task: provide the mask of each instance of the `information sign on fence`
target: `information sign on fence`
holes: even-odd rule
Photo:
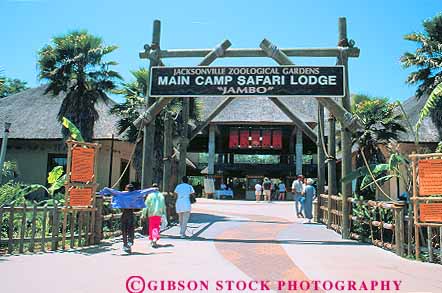
[[[420,204],[420,220],[423,222],[442,222],[442,203],[435,203],[423,204],[424,203]]]
[[[86,148],[79,146],[77,146],[72,149],[72,158],[71,181],[76,182],[82,182],[84,183],[93,181],[94,172],[95,154],[95,150],[92,148]]]
[[[150,97],[176,97],[217,96],[305,96],[338,97],[344,97],[344,66],[284,66],[262,67],[178,67],[152,67],[151,74]]]
[[[92,188],[71,188],[69,191],[69,205],[72,207],[86,207],[91,206],[92,200]]]
[[[427,159],[425,160],[419,160],[418,164],[419,174],[418,172],[419,180],[419,195],[422,196],[434,195],[438,194],[442,194],[442,159]]]

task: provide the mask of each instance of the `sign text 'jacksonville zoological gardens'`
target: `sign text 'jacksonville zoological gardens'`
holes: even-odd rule
[[[157,97],[234,96],[254,96],[258,95],[269,96],[309,96],[340,97],[344,96],[344,66],[275,66],[273,67],[152,67],[151,76],[150,96]]]

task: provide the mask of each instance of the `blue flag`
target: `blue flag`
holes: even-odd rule
[[[151,188],[140,190],[130,191],[132,192],[126,191],[120,191],[106,187],[100,191],[100,195],[111,195],[112,199],[111,204],[112,208],[125,209],[142,209],[146,207],[144,200],[144,197],[148,194],[154,192],[158,190],[158,188]]]

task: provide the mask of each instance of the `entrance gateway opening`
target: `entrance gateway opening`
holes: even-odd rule
[[[288,187],[298,173],[316,179],[317,193],[324,193],[324,186],[328,185],[328,193],[337,195],[339,178],[351,173],[351,132],[360,127],[359,121],[350,113],[350,98],[348,80],[348,57],[358,57],[360,50],[348,42],[346,19],[342,16],[338,21],[338,45],[327,48],[279,48],[265,38],[256,49],[240,49],[230,48],[231,42],[226,40],[213,49],[183,49],[165,50],[160,47],[160,35],[161,25],[159,20],[154,21],[151,45],[145,45],[139,57],[150,60],[150,84],[146,111],[133,123],[138,127],[144,127],[142,182],[143,188],[152,183],[152,169],[150,163],[153,158],[152,138],[156,127],[152,122],[161,110],[175,98],[183,98],[184,133],[189,134],[180,138],[178,145],[180,157],[185,158],[192,153],[206,153],[207,168],[204,170],[208,178],[214,178],[217,186],[231,184],[241,198],[250,198],[250,192],[255,183],[265,177],[281,179]],[[273,59],[279,66],[255,66],[251,67],[233,66],[213,67],[209,65],[218,58],[264,57]],[[189,128],[188,122],[190,98],[202,99],[204,107],[204,120],[193,129]],[[348,239],[348,199],[351,194],[351,183],[342,181],[339,189],[342,195],[343,230],[341,235]],[[335,58],[334,66],[296,66],[289,57]],[[196,67],[166,67],[162,60],[168,58],[188,58],[203,57]],[[162,187],[165,193],[173,190],[170,181],[172,173],[171,160],[165,160]],[[170,123],[165,123],[164,158],[171,158],[174,146],[171,132],[167,128]],[[337,172],[336,135],[336,121],[340,122],[340,136],[339,169]],[[184,175],[197,175],[186,169],[186,160],[180,159],[178,165],[178,178]],[[328,110],[327,125],[325,125],[324,108]]]

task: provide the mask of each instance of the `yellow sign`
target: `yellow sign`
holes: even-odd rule
[[[418,176],[419,184],[419,195],[421,196],[442,194],[442,159],[429,159],[427,160],[419,160],[418,166],[419,170]]]

